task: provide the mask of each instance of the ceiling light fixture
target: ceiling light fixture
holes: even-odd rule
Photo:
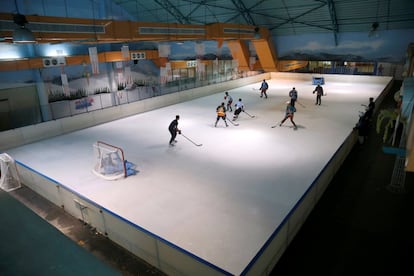
[[[25,26],[28,22],[25,16],[21,14],[17,13],[17,14],[13,15],[13,19],[14,23],[18,25],[19,27],[14,30],[13,35],[13,43],[17,43],[21,44],[28,43],[36,43],[36,40],[34,34]]]
[[[259,27],[255,27],[254,32],[254,39],[260,39],[261,37],[260,32],[260,28]]]
[[[373,22],[371,26],[371,29],[368,34],[368,37],[372,37],[373,36],[378,37],[379,35],[379,30],[378,32],[379,24],[378,19],[380,8],[380,0],[377,0],[377,6],[376,17],[376,21]]]
[[[378,30],[379,24],[378,22],[374,22],[372,25],[372,27],[368,35],[370,37],[374,36],[378,36]]]

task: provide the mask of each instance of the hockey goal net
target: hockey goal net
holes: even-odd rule
[[[12,157],[5,153],[1,153],[3,154],[0,154],[0,188],[7,192],[8,192],[12,191],[21,187],[21,185],[15,161]]]
[[[94,157],[93,172],[98,176],[104,179],[109,180],[115,180],[121,178],[127,177],[126,162],[124,152],[121,148],[101,141],[97,141],[97,142],[93,144]]]

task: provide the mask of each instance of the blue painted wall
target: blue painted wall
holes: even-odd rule
[[[332,33],[304,35],[273,37],[279,59],[320,60],[343,61],[365,61],[386,62],[404,64],[406,56],[407,45],[414,39],[414,30],[403,30],[381,31],[376,35],[369,37],[368,32],[360,33],[339,33],[336,46]],[[44,16],[56,16],[121,20],[132,20],[129,14],[110,0],[91,1],[73,0],[68,5],[67,0],[15,0],[3,0],[0,8],[0,12],[19,12],[25,14],[36,14]],[[66,45],[37,45],[32,47],[0,44],[0,58],[6,58],[48,56],[63,48],[67,55],[79,55],[88,54],[88,49],[91,45],[80,45],[74,44]],[[187,42],[180,45],[171,42],[171,50],[170,59],[183,59],[196,57],[194,42]],[[230,56],[230,52],[225,43],[219,50],[215,41],[205,41],[205,54],[210,56],[217,55],[226,58]],[[150,49],[158,49],[158,43],[146,42],[132,43],[129,46],[131,50]],[[92,45],[98,47],[98,51],[109,51],[120,50],[120,44],[113,45]]]

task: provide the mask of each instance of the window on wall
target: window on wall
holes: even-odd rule
[[[309,69],[311,72],[318,73],[323,73],[332,68],[332,62],[330,61],[310,61],[309,64]]]
[[[364,62],[342,61],[309,61],[309,68],[310,72],[323,74],[321,73],[330,74],[328,73],[335,74],[374,74],[375,68],[375,62]]]

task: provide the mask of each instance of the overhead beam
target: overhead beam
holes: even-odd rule
[[[87,19],[60,17],[38,16],[31,16],[27,15],[26,19],[30,22],[26,25],[34,34],[38,43],[63,42],[92,43],[118,43],[138,41],[173,41],[196,40],[207,40],[218,39],[222,40],[237,39],[247,40],[255,38],[256,31],[255,30],[256,26],[225,23],[217,23],[206,25],[175,24],[167,23],[122,21]],[[13,14],[4,13],[0,13],[0,36],[6,42],[12,42],[13,31],[18,27],[13,21]],[[268,29],[259,28],[264,30]]]
[[[14,60],[0,61],[0,72],[5,71],[12,71],[33,69],[44,68],[43,61],[43,57],[37,57],[33,58],[29,58],[18,60]],[[110,52],[102,52],[98,53],[98,58],[99,62],[109,62],[126,61],[130,60],[130,57],[124,57],[121,51],[112,51]],[[74,56],[65,56],[65,66],[86,64],[90,64],[90,59],[89,55],[78,55]],[[153,60],[154,62],[158,62],[162,59],[159,56],[158,50],[141,50],[138,52],[145,52],[146,59]]]
[[[164,23],[99,20],[59,17],[37,16],[26,16],[28,22],[27,26],[34,34],[38,43],[57,43],[62,42],[87,44],[110,43],[122,43],[140,41],[165,41],[204,40],[216,40],[220,42],[226,41],[231,51],[234,58],[239,60],[239,67],[243,70],[248,70],[250,65],[249,60],[250,58],[246,40],[252,41],[256,48],[260,63],[265,71],[277,71],[277,58],[274,46],[268,29],[249,25],[234,24],[226,23],[217,23],[205,25],[175,24]],[[13,31],[17,26],[13,21],[13,14],[8,14],[0,13],[0,37],[3,37],[5,42],[12,42]]]
[[[255,22],[250,13],[250,10],[246,8],[246,7],[242,1],[238,0],[232,0],[231,2],[234,4],[238,11],[243,17],[247,23],[248,24],[252,25],[256,25]]]
[[[328,6],[331,19],[332,25],[332,29],[334,37],[335,44],[337,47],[338,43],[338,39],[337,37],[338,31],[338,24],[336,14],[336,12],[333,0],[327,0],[327,4]]]
[[[190,22],[187,17],[184,16],[179,9],[176,8],[170,1],[166,0],[154,0],[157,4],[164,8],[167,13],[169,13],[175,17],[180,24],[190,24]]]
[[[250,59],[248,46],[245,41],[239,40],[231,40],[227,41],[227,43],[228,48],[229,48],[234,59],[238,61],[238,68],[241,70],[250,70],[249,65],[249,57]]]
[[[190,18],[192,14],[196,11],[201,7],[205,6],[207,0],[204,0],[199,3],[187,14],[187,18]]]
[[[323,28],[325,29],[324,27],[319,25],[307,23],[306,22],[298,21],[297,19],[312,12],[325,6],[327,4],[323,3],[307,11],[295,16],[288,19],[285,19],[285,21],[281,23],[276,26],[272,27],[272,29],[275,29],[289,23],[297,23],[313,27]],[[280,19],[279,17],[278,19]]]
[[[278,61],[276,51],[273,45],[269,39],[270,38],[266,39],[260,39],[252,40],[252,42],[254,46],[260,62],[262,69],[267,72],[274,72],[278,71]]]

